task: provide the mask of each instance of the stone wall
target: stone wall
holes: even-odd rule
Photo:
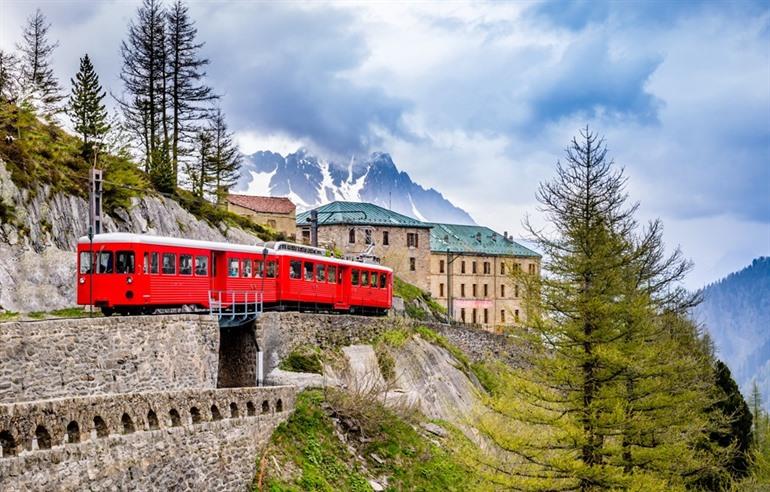
[[[219,333],[218,324],[207,316],[179,315],[175,316],[152,316],[54,320],[35,322],[0,323],[0,402],[26,401],[70,396],[191,388],[217,388]]]
[[[287,418],[294,405],[297,390],[292,387],[249,388],[138,393],[74,398],[0,405],[0,490],[185,490],[248,490],[253,480],[258,456],[276,426]]]

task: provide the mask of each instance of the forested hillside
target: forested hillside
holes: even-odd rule
[[[703,302],[695,311],[696,321],[702,322],[714,341],[718,354],[730,367],[736,380],[745,395],[749,395],[752,379],[758,382],[766,407],[770,402],[770,257],[761,257],[754,260],[751,265],[738,272],[733,273],[703,289]]]

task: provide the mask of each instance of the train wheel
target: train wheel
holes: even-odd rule
[[[108,317],[112,316],[113,312],[114,314],[114,309],[112,308],[106,307],[102,307],[101,310],[103,316]]]

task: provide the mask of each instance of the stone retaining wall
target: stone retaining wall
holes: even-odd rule
[[[180,489],[213,490],[248,490],[254,477],[258,455],[277,425],[288,417],[294,406],[297,390],[293,387],[264,387],[140,393],[73,398],[0,405],[0,444],[4,452],[0,458],[0,490],[157,490]]]
[[[217,323],[206,316],[187,315],[50,320],[37,322],[0,323],[0,402],[23,401],[72,396],[190,388],[213,388],[217,386],[219,339],[220,334]]]

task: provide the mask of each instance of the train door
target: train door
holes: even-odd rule
[[[338,265],[337,270],[335,305],[335,309],[348,309],[350,305],[350,270],[348,266]]]
[[[219,251],[211,251],[211,268],[210,289],[213,291],[225,291],[227,286],[227,268],[225,252]]]

